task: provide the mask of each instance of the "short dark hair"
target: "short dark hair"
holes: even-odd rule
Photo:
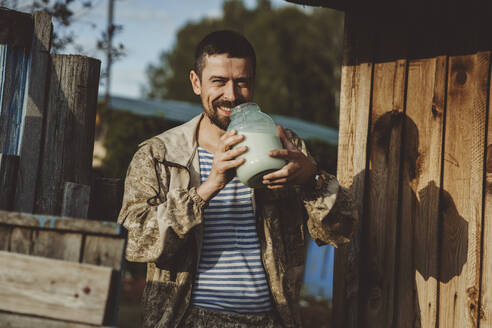
[[[244,36],[237,32],[229,30],[219,30],[206,35],[198,45],[196,49],[195,56],[194,70],[201,80],[203,70],[205,63],[205,58],[207,55],[228,54],[230,58],[250,58],[252,63],[253,75],[255,75],[256,61],[256,56],[253,48],[249,41]]]

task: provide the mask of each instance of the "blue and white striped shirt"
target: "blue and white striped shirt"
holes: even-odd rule
[[[236,177],[210,201],[204,212],[204,230],[202,250],[199,266],[192,293],[192,303],[197,306],[221,311],[246,313],[263,312],[271,310],[270,292],[260,254],[260,246],[256,230],[256,221],[252,207],[251,190]],[[213,155],[199,146],[198,151],[199,155],[201,179],[202,183],[208,178],[212,165]]]

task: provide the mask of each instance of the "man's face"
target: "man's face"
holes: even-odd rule
[[[230,122],[230,113],[231,109],[239,104],[252,100],[254,83],[253,71],[250,58],[229,58],[227,54],[206,56],[201,80],[193,70],[190,74],[190,78],[195,94],[200,95],[202,103],[205,113],[213,123],[223,130],[226,130]]]

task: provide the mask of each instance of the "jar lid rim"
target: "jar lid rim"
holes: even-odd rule
[[[232,112],[236,111],[240,111],[241,110],[245,107],[253,106],[260,110],[260,108],[258,104],[254,102],[244,102],[246,103],[242,103],[236,106],[232,109]]]

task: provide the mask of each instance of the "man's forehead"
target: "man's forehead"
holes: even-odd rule
[[[206,55],[204,59],[204,67],[203,71],[228,71],[229,69],[233,69],[243,74],[252,75],[252,67],[251,58],[243,58],[229,57],[228,54],[215,54],[213,55]]]

